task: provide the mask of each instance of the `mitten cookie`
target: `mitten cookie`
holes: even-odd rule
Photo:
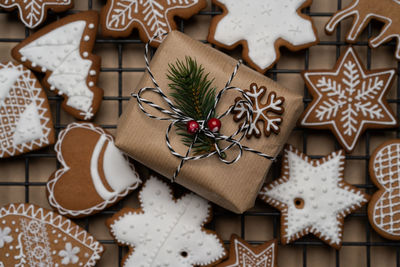
[[[174,20],[174,16],[178,16],[182,18],[187,19],[194,15],[207,6],[207,0],[132,0],[108,0],[106,5],[102,10],[101,16],[102,28],[102,32],[104,36],[119,37],[125,37],[129,36],[134,28],[138,29],[141,40],[146,43],[153,37],[158,37],[150,44],[157,48],[165,38],[165,34],[177,29],[177,26]]]
[[[204,230],[203,226],[210,220],[211,214],[210,206],[207,201],[192,193],[186,195],[174,201],[171,190],[168,185],[154,177],[149,178],[139,195],[139,199],[141,203],[141,209],[125,208],[106,221],[112,235],[120,245],[129,246],[129,253],[124,259],[122,265],[126,267],[144,266],[142,267],[159,266],[189,267],[196,266],[212,266],[223,258],[226,253],[222,242],[214,231]]]
[[[44,266],[48,267],[53,266],[79,266],[90,267],[94,266],[99,259],[104,250],[103,246],[88,233],[73,222],[55,213],[31,204],[11,204],[4,207],[0,208],[0,266],[33,266]]]
[[[395,52],[395,57],[400,60],[400,0],[353,0],[353,2],[347,7],[335,13],[326,25],[325,30],[327,34],[332,34],[339,23],[341,21],[349,17],[354,16],[354,20],[350,31],[347,36],[346,41],[350,43],[356,43],[356,40],[373,18],[385,24],[381,27],[383,27],[379,35],[370,39],[369,44],[371,48],[375,48],[393,39],[397,39],[397,48]]]
[[[21,65],[10,62],[6,63],[0,63],[0,158],[11,157],[47,146],[54,143],[54,132],[51,113],[49,107],[46,95],[37,79],[30,70]]]
[[[300,126],[317,129],[330,129],[335,135],[339,142],[349,154],[353,151],[362,133],[367,129],[392,128],[397,125],[397,120],[386,100],[386,96],[391,86],[396,71],[393,69],[384,69],[368,71],[361,65],[360,60],[353,49],[350,46],[340,57],[333,70],[322,70],[304,71],[302,74],[310,93],[314,97],[303,114],[300,120]]]
[[[383,237],[394,240],[400,240],[400,139],[385,142],[375,150],[370,159],[369,170],[372,182],[380,189],[373,195],[368,206],[368,214],[369,220],[374,229]]]
[[[260,72],[265,72],[273,66],[279,60],[280,54],[279,49],[282,45],[293,51],[295,51],[309,47],[318,43],[317,32],[310,17],[301,13],[302,9],[311,5],[312,0],[242,0],[238,1],[224,0],[213,0],[213,3],[219,6],[223,9],[223,14],[214,17],[211,23],[208,41],[226,49],[233,49],[240,44],[243,46],[243,57],[249,65]]]
[[[41,24],[46,20],[47,12],[49,9],[55,12],[62,12],[72,8],[74,4],[72,0],[16,0],[0,0],[0,7],[7,11],[11,11],[18,8],[18,13],[20,20],[24,23],[26,27],[33,29]]]
[[[55,150],[57,154],[57,158],[61,164],[62,168],[53,173],[47,184],[47,192],[50,205],[63,215],[70,217],[83,217],[94,214],[114,204],[132,191],[137,188],[141,181],[133,166],[123,154],[114,146],[114,138],[100,127],[90,123],[73,123],[68,125],[66,129],[60,132],[58,140],[55,146]]]
[[[100,57],[91,54],[95,41],[98,23],[98,14],[94,11],[88,11],[68,16],[43,28],[23,41],[12,50],[12,56],[26,66],[36,71],[45,73],[44,86],[65,97],[61,107],[78,119],[83,120],[90,120],[97,111],[100,105],[103,94],[103,90],[97,87],[96,84],[100,68]]]
[[[312,233],[334,248],[340,249],[342,242],[342,236],[344,220],[345,217],[368,202],[369,196],[363,193],[355,187],[343,181],[345,158],[342,151],[334,152],[328,156],[318,160],[312,160],[307,156],[291,146],[287,146],[284,151],[284,155],[282,169],[282,176],[264,187],[259,194],[260,198],[281,211],[281,239],[283,244],[287,244],[300,238],[310,233]]]
[[[277,267],[277,240],[272,240],[261,245],[254,247],[247,243],[247,242],[236,235],[232,235],[230,242],[230,246],[229,259],[221,264],[216,265],[216,267],[246,267],[250,266],[259,267]]]

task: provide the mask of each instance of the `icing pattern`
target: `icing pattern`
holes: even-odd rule
[[[236,46],[239,42],[244,40],[248,49],[248,57],[259,69],[264,71],[271,67],[277,61],[279,52],[279,46],[289,44],[289,48],[298,50],[306,46],[310,46],[317,42],[316,34],[310,18],[300,13],[301,9],[311,4],[311,1],[305,0],[243,0],[239,1],[223,0],[215,0],[216,3],[223,4],[227,11],[223,13],[223,17],[216,26],[213,38],[217,42],[229,47]],[[282,44],[280,40],[287,42]]]
[[[346,40],[351,43],[355,43],[357,39],[372,19],[378,20],[384,23],[384,25],[379,35],[370,39],[369,44],[372,48],[376,48],[382,44],[388,42],[393,39],[397,39],[397,47],[395,53],[395,57],[400,60],[400,15],[400,1],[396,0],[354,0],[349,6],[335,13],[327,24],[325,29],[328,34],[332,34],[339,22],[353,15],[354,19],[351,29],[347,35]]]
[[[272,92],[268,93],[266,105],[261,103],[262,98],[267,94],[267,88],[263,86],[259,87],[254,82],[250,86],[250,90],[244,90],[249,97],[253,104],[253,118],[252,122],[249,126],[250,128],[246,137],[249,138],[253,135],[257,137],[261,137],[261,131],[258,125],[260,121],[264,123],[264,133],[267,137],[273,132],[278,134],[280,130],[279,126],[282,122],[282,115],[284,111],[284,107],[282,107],[284,101],[284,97],[277,97],[276,93]],[[235,99],[236,104],[232,112],[235,114],[234,119],[235,121],[239,121],[247,117],[247,108],[244,103],[238,101],[242,100],[240,97]]]
[[[168,33],[177,28],[172,16],[177,15],[184,15],[184,17],[188,17],[187,13],[191,14],[195,14],[197,11],[192,12],[187,10],[193,7],[199,6],[200,9],[205,6],[204,0],[109,0],[108,7],[104,26],[107,30],[120,32],[127,31],[131,31],[132,28],[137,27],[146,36],[145,41],[146,42],[155,36],[159,36],[154,41],[158,45],[162,42],[164,38],[163,34]]]
[[[168,185],[154,177],[150,177],[139,194],[139,199],[141,203],[141,210],[124,209],[113,216],[107,223],[113,236],[120,245],[130,246],[129,254],[122,263],[124,267],[142,266],[147,267],[155,266],[186,267],[210,265],[225,256],[225,249],[216,234],[208,230],[203,230],[204,224],[208,222],[210,215],[210,206],[207,201],[191,193],[175,201]]]
[[[400,211],[400,140],[395,140],[385,144],[379,148],[377,150],[371,160],[370,166],[372,181],[379,187],[379,191],[375,193],[372,200],[369,205],[369,212],[371,224],[377,227],[380,232],[383,232],[387,238],[396,239],[400,238],[400,221],[399,217]]]
[[[0,257],[5,265],[18,267],[31,266],[61,266],[69,263],[78,266],[90,267],[95,265],[103,251],[103,246],[92,237],[92,236],[69,220],[55,213],[30,204],[11,204],[0,209],[0,227],[6,227],[9,237],[5,246],[0,247]]]
[[[63,167],[56,171],[54,178],[47,183],[48,198],[51,205],[57,209],[60,214],[74,217],[81,216],[86,216],[102,210],[124,197],[129,193],[134,190],[140,185],[141,181],[134,167],[129,161],[127,157],[115,147],[113,136],[105,132],[102,128],[90,123],[71,123],[64,130],[60,132],[55,148],[58,160]],[[54,188],[63,177],[63,175],[76,166],[70,166],[64,158],[62,151],[62,146],[64,139],[76,129],[86,129],[97,134],[99,138],[92,154],[90,162],[91,164],[90,168],[91,180],[97,192],[103,201],[90,208],[82,210],[71,210],[64,207],[57,201],[57,197],[54,192]],[[102,164],[106,182],[110,186],[113,191],[109,191],[103,183],[99,173],[100,156],[100,152],[105,145],[106,147]],[[77,136],[80,139],[85,136]],[[80,156],[80,154],[74,156]]]
[[[27,27],[32,29],[38,26],[45,20],[47,11],[49,9],[57,10],[57,12],[64,11],[72,7],[72,0],[28,0],[30,1],[22,0],[0,0],[0,8],[11,9],[18,8],[19,16],[22,21]]]
[[[22,153],[46,146],[53,142],[53,127],[46,95],[31,71],[20,65],[9,62],[4,64],[0,63],[0,158],[18,155]]]
[[[289,146],[285,149],[282,170],[282,177],[274,181],[263,188],[259,195],[264,201],[280,210],[282,214],[281,223],[282,221],[282,242],[286,244],[298,239],[309,233],[313,233],[326,242],[337,249],[341,247],[342,239],[343,221],[344,217],[363,205],[368,202],[368,196],[364,194],[358,189],[345,182],[343,177],[345,158],[342,151],[334,152],[328,156],[319,160],[313,160],[301,153],[291,146]]]
[[[313,100],[303,115],[301,121],[301,125],[307,127],[318,127],[331,129],[344,147],[349,153],[353,150],[362,132],[369,127],[392,127],[396,125],[397,121],[387,104],[384,98],[394,77],[395,71],[391,69],[386,70],[366,71],[360,62],[354,50],[350,46],[339,60],[335,69],[331,71],[306,71],[303,75],[308,87],[313,96]]]

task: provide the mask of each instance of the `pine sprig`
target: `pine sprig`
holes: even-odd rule
[[[187,116],[192,118],[197,121],[200,120],[206,120],[209,112],[213,109],[215,102],[216,88],[212,86],[214,79],[209,80],[209,73],[205,74],[203,67],[190,57],[185,57],[185,61],[177,60],[175,64],[168,64],[169,68],[167,77],[171,82],[168,86],[173,93],[169,94],[173,97],[175,105]],[[193,151],[197,154],[210,152],[214,150],[214,140],[200,133],[193,147]],[[182,136],[182,142],[187,146],[191,145],[195,136],[187,132],[186,125],[182,123],[177,125],[177,134]],[[215,117],[215,112],[212,112],[210,118]]]

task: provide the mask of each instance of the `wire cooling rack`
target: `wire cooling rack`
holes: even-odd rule
[[[375,248],[389,248],[394,251],[395,255],[387,266],[395,266],[400,267],[400,243],[379,238],[376,240],[371,237],[373,230],[368,221],[365,207],[363,210],[352,214],[347,217],[358,217],[362,219],[364,230],[363,241],[343,241],[343,247],[356,247],[364,249],[361,253],[351,256],[365,258],[355,262],[352,267],[364,266],[368,267],[372,266],[380,267],[374,259],[376,254]],[[257,203],[256,208],[241,215],[236,215],[214,205],[214,220],[208,227],[218,231],[220,221],[238,221],[240,225],[237,233],[251,244],[257,245],[267,240],[248,240],[246,233],[249,226],[249,218],[261,217],[272,225],[272,236],[279,239],[280,217],[279,212],[262,203]],[[108,44],[117,50],[117,67],[105,67],[101,68],[101,73],[113,73],[118,75],[116,86],[118,90],[116,95],[103,97],[104,102],[112,102],[118,106],[118,114],[122,115],[123,105],[130,99],[124,95],[123,75],[130,72],[141,73],[145,71],[144,66],[137,68],[128,68],[123,66],[124,46],[131,44],[143,44],[139,39],[131,37],[123,39],[108,39],[98,36],[96,45]],[[295,258],[296,266],[321,266],[311,264],[310,255],[319,255],[321,247],[326,254],[321,254],[329,257],[329,266],[351,266],[342,260],[341,252],[330,248],[319,240],[311,236],[307,236],[289,245],[296,252],[290,255]],[[31,172],[31,162],[38,158],[43,159],[47,158],[55,159],[55,153],[51,148],[25,154],[13,159],[24,163],[24,181],[15,182],[1,175],[0,188],[9,187],[17,187],[24,188],[24,197],[18,201],[30,203],[31,188],[36,187],[45,188],[46,183],[32,181]],[[368,176],[368,161],[372,152],[370,148],[371,137],[382,132],[390,132],[396,137],[400,137],[400,128],[394,129],[367,131],[364,135],[365,149],[364,153],[353,154],[345,156],[347,161],[365,161],[365,178],[364,183],[355,185],[370,194],[376,191]],[[54,126],[57,134],[66,126],[61,119],[61,104],[62,98],[58,96],[48,96],[55,115]],[[100,217],[109,217],[124,206],[123,201],[113,207],[94,216],[76,221],[91,232],[92,221]],[[341,27],[338,26],[335,40],[329,41],[321,41],[317,46],[336,46],[336,59],[340,56],[341,47],[349,45],[342,40]],[[121,261],[127,250],[117,246],[113,240],[100,238],[100,242],[106,245],[107,249],[114,248],[118,256],[113,266],[120,266]],[[274,67],[266,75],[275,80],[284,75],[301,73],[302,69],[287,69]],[[306,154],[311,134],[316,132],[311,130],[296,128],[295,133],[300,134],[303,145],[302,149]],[[360,41],[354,46],[364,46],[367,50],[366,58],[367,68],[371,69],[371,50],[366,42]],[[212,17],[221,13],[217,7],[212,5],[210,10],[200,12],[197,16],[207,16]],[[308,8],[303,11],[315,19],[319,17],[329,17],[333,13],[313,12]],[[299,53],[304,57],[303,69],[308,69],[310,62],[310,51],[307,49]],[[60,14],[49,12],[48,21],[55,20],[62,16],[78,12],[78,9]],[[394,87],[395,95],[400,96],[400,63],[397,63],[397,83]],[[400,118],[400,97],[388,99],[392,105],[396,105],[397,118]],[[272,177],[277,178],[280,173],[280,164],[274,164],[271,169]],[[16,43],[22,40],[17,38],[4,38],[0,37],[0,43]],[[306,105],[312,101],[306,88],[304,88],[304,104]],[[179,30],[185,32],[185,21],[177,19]],[[101,124],[102,128],[116,129],[116,121],[111,124]],[[87,1],[87,9],[93,9],[94,0],[80,0]],[[373,26],[369,25],[367,29],[368,38],[372,36]],[[337,0],[337,9],[341,9],[343,0]],[[394,49],[396,43],[392,42],[384,45]],[[1,160],[0,165],[8,164],[9,160]],[[29,30],[25,29],[25,36],[31,34]],[[335,148],[340,149],[339,144],[335,141]],[[229,244],[229,239],[224,239],[225,244]],[[60,168],[58,162],[54,168]],[[312,158],[318,158],[324,155],[319,155]],[[0,14],[5,12],[0,9]],[[13,15],[17,16],[15,10]]]

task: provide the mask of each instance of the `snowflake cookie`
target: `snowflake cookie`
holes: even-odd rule
[[[11,157],[47,146],[54,143],[54,132],[51,114],[46,94],[38,81],[31,71],[22,65],[10,62],[6,63],[0,63],[0,158]]]
[[[181,267],[202,266],[212,266],[225,257],[226,253],[222,242],[215,232],[202,228],[211,218],[211,208],[207,201],[192,193],[186,195],[174,201],[171,190],[167,184],[154,177],[149,178],[139,195],[139,199],[141,203],[141,209],[125,208],[108,220],[107,224],[113,237],[117,240],[118,244],[130,247],[129,253],[125,258],[122,265],[128,267],[140,266],[144,267],[159,266]]]
[[[318,129],[330,129],[336,136],[338,140],[345,150],[349,153],[353,151],[359,138],[364,131],[369,128],[394,128],[397,124],[397,120],[394,115],[385,98],[391,86],[396,71],[393,69],[385,69],[368,71],[361,65],[360,60],[353,49],[350,46],[339,59],[334,70],[303,71],[303,77],[309,90],[313,97],[312,103],[310,103],[300,119],[301,126]]]
[[[50,8],[54,12],[62,12],[72,8],[74,4],[72,0],[16,0],[0,0],[0,7],[7,11],[11,11],[18,8],[18,13],[19,17],[26,27],[33,29],[40,25],[46,20],[47,12]]]
[[[346,41],[350,43],[356,43],[356,40],[364,30],[372,19],[378,20],[384,24],[379,35],[369,40],[369,44],[371,48],[376,48],[382,44],[388,42],[393,39],[397,39],[397,48],[395,53],[395,57],[400,60],[400,0],[353,0],[353,2],[347,7],[335,13],[326,25],[325,30],[327,34],[332,34],[339,23],[341,21],[352,16],[354,17],[352,27],[347,36]]]
[[[212,2],[223,9],[223,14],[214,17],[211,23],[208,41],[226,49],[232,49],[241,44],[243,47],[243,58],[254,68],[260,72],[265,72],[270,68],[278,61],[280,56],[279,47],[284,46],[293,51],[295,51],[309,47],[318,43],[317,32],[310,17],[301,13],[302,9],[311,5],[312,0],[242,0],[238,1],[226,0],[213,0]]]
[[[91,123],[71,123],[64,130],[60,132],[55,148],[57,155],[57,159],[61,163],[62,167],[52,174],[47,184],[47,193],[50,205],[63,215],[76,218],[83,217],[94,214],[114,204],[139,186],[141,181],[133,166],[114,144],[114,137],[101,128]]]
[[[13,266],[17,267],[32,266],[47,266],[70,267],[75,266],[90,267],[94,266],[101,256],[104,250],[103,246],[92,236],[87,232],[71,221],[58,214],[31,204],[10,204],[0,209],[0,266]]]
[[[185,19],[189,18],[207,6],[207,0],[108,0],[107,4],[102,10],[101,18],[102,24],[102,32],[104,36],[119,37],[125,37],[129,36],[134,28],[138,28],[140,37],[143,42],[148,42],[153,37],[158,37],[150,44],[155,47],[158,47],[164,39],[165,34],[177,29],[177,26],[174,20],[174,16],[178,16]]]
[[[49,25],[43,28],[29,37],[12,49],[12,56],[17,60],[35,71],[45,73],[44,85],[59,94],[65,96],[62,105],[64,109],[78,119],[83,120],[91,120],[99,108],[103,94],[103,90],[97,87],[96,84],[100,68],[100,57],[96,56],[91,53],[94,45],[97,31],[98,21],[98,14],[94,11],[88,11],[68,16]]]
[[[246,267],[250,266],[259,267],[277,267],[277,241],[275,240],[270,241],[258,246],[254,247],[247,243],[247,242],[236,235],[232,235],[230,242],[230,251],[228,260],[216,266],[217,267]]]
[[[400,240],[400,156],[400,139],[385,142],[377,148],[371,156],[369,167],[370,176],[373,183],[378,187],[378,191],[373,195],[368,206],[368,212],[369,220],[374,229],[383,237],[394,240]]]
[[[344,217],[362,206],[368,202],[369,196],[363,193],[358,189],[343,180],[345,159],[343,150],[334,152],[328,156],[318,160],[313,160],[293,147],[289,145],[285,148],[282,169],[282,176],[264,187],[259,194],[260,198],[281,211],[281,239],[283,244],[287,244],[300,238],[305,235],[312,233],[334,248],[340,249],[342,242],[342,237]]]
[[[265,136],[269,137],[272,131],[277,134],[281,131],[279,126],[282,122],[282,115],[284,111],[283,105],[285,100],[284,97],[277,97],[276,93],[273,91],[267,94],[266,104],[261,103],[263,99],[267,92],[267,88],[263,86],[258,87],[257,83],[252,83],[250,86],[250,90],[244,90],[249,97],[252,102],[253,106],[253,118],[252,123],[248,126],[249,130],[247,134],[247,138],[251,138],[252,134],[253,136],[260,137],[262,132],[259,127],[259,122],[263,122],[264,126],[264,132]],[[234,115],[234,120],[238,122],[239,121],[246,118],[247,114],[247,106],[242,102],[238,102],[243,99],[239,97],[235,99],[235,106],[232,111]]]

